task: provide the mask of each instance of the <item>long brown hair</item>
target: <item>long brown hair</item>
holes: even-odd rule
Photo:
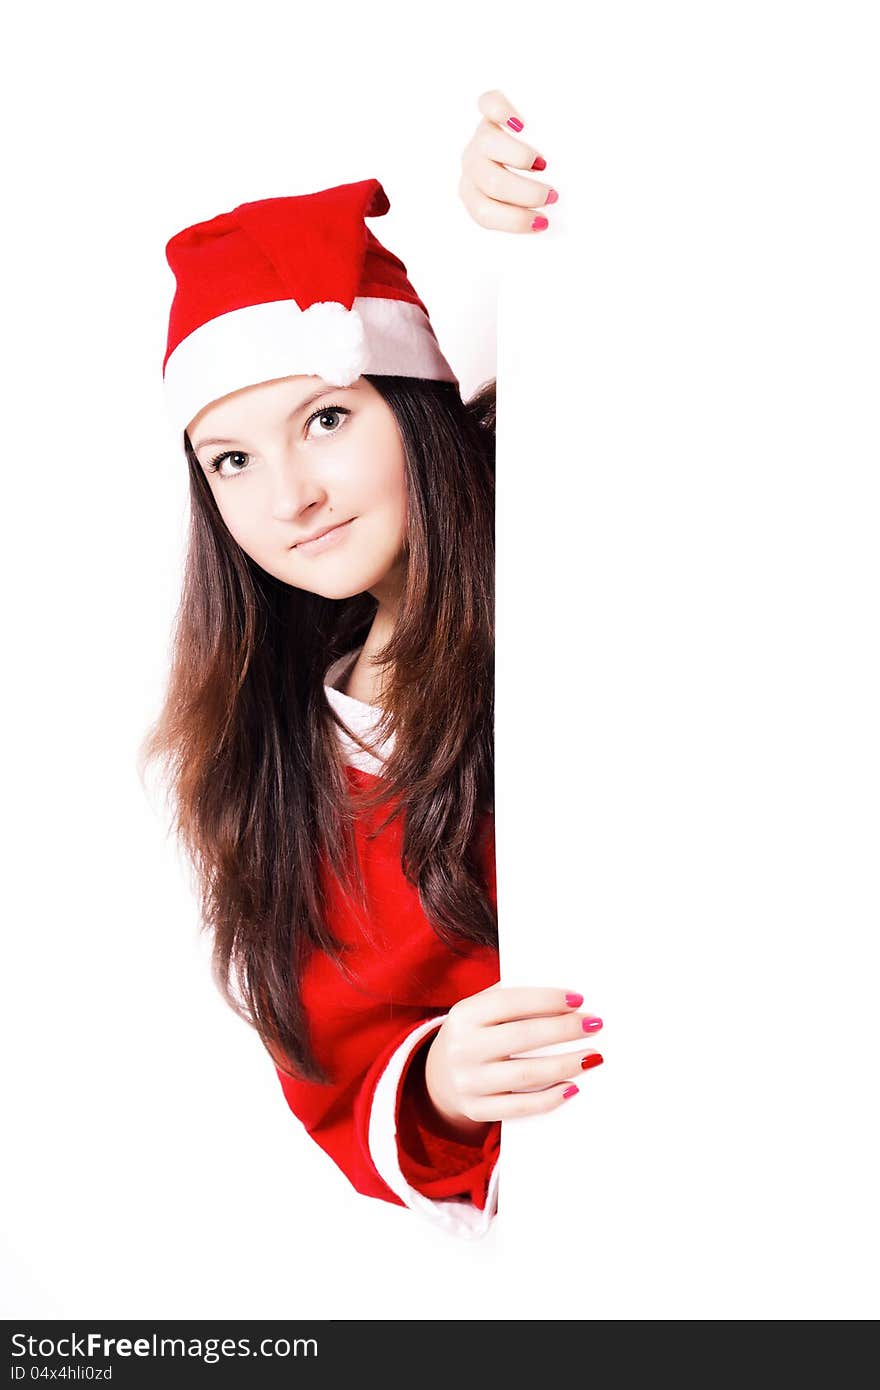
[[[182,592],[174,627],[169,678],[163,705],[139,749],[139,771],[158,758],[173,807],[173,829],[196,870],[203,926],[213,933],[212,973],[227,1003],[256,1030],[279,1067],[322,1084],[329,1078],[312,1051],[299,986],[308,951],[322,949],[345,971],[341,946],[326,923],[319,865],[323,859],[362,908],[366,900],[351,827],[356,814],[389,803],[388,821],[403,815],[401,866],[435,932],[452,950],[465,951],[467,942],[498,946],[497,917],[479,868],[479,835],[494,804],[494,765],[495,381],[488,382],[465,404],[455,383],[368,375],[396,417],[405,451],[408,507],[406,577],[392,637],[372,659],[383,662],[381,733],[396,735],[381,778],[356,794],[346,780],[334,725],[340,723],[323,689],[328,664],[365,641],[379,603],[367,592],[337,601],[286,585],[254,563],[229,534],[187,436],[191,523]]]

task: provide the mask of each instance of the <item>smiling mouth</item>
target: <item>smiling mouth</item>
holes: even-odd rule
[[[350,518],[346,522],[337,524],[312,538],[295,543],[290,548],[304,548],[317,547],[324,543],[329,543],[348,527],[355,518]]]

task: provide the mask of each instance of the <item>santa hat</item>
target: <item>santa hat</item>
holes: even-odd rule
[[[163,371],[165,399],[171,424],[178,438],[202,407],[239,388],[292,375],[316,375],[337,386],[348,386],[365,372],[459,382],[440,349],[425,306],[409,282],[404,263],[382,245],[366,226],[363,218],[387,214],[391,205],[379,180],[369,179],[307,194],[249,202],[178,232],[166,244],[166,258],[176,278]]]

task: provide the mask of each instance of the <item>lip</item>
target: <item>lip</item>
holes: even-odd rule
[[[319,552],[332,546],[342,540],[347,533],[347,529],[355,518],[351,518],[347,522],[338,524],[319,533],[312,539],[297,543],[292,547],[310,554]]]

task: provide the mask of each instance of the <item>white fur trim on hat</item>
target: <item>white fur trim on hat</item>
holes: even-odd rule
[[[181,434],[205,406],[243,387],[294,375],[316,375],[333,385],[348,386],[365,373],[409,376],[457,382],[457,378],[443,355],[427,315],[418,305],[400,299],[357,297],[350,311],[337,301],[318,302],[303,311],[294,300],[286,299],[248,306],[222,314],[201,325],[179,343],[166,362],[163,393],[173,432]]]

